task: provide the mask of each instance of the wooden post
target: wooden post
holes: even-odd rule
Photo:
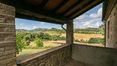
[[[66,32],[66,44],[73,44],[73,20],[68,20],[67,22],[66,29],[67,27]]]

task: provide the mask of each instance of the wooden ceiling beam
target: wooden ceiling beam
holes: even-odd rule
[[[42,7],[46,7],[45,6],[48,2],[50,0],[43,0],[41,3],[40,5],[39,3],[39,7],[44,8]]]
[[[78,16],[84,13],[90,9],[94,7],[102,2],[102,0],[98,0],[94,1],[90,4],[88,5],[84,8],[79,11],[78,11],[69,18],[73,19]],[[98,1],[98,2],[97,3],[97,1]]]
[[[74,14],[78,12],[86,7],[88,7],[86,6],[90,4],[94,1],[90,0],[90,1],[86,3],[79,8],[77,9],[66,17],[70,17]]]
[[[70,0],[63,0],[57,7],[52,10],[51,9],[51,13],[56,13],[57,9],[58,10],[68,2]]]
[[[19,16],[20,17],[18,14],[23,15],[22,17],[25,16],[25,17],[28,16],[27,18],[30,17],[34,19],[37,19],[39,22],[39,20],[48,22],[60,24],[64,24],[65,22],[65,20],[63,20],[55,18],[48,16],[43,15],[36,13],[34,13],[30,11],[22,9],[16,9],[17,15],[16,13],[16,17]]]
[[[67,13],[69,11],[74,7],[77,6],[80,1],[78,2],[77,2],[73,5],[71,6],[62,13],[63,14]]]
[[[80,3],[75,6],[69,11],[65,13],[65,15],[66,17],[75,11],[77,11],[75,10],[81,7],[88,2],[92,0],[82,0]]]
[[[14,1],[16,0],[9,1],[9,2],[5,0],[3,0],[4,4],[6,2],[8,2],[8,4],[13,5],[11,6],[15,6],[16,10],[17,8],[26,10],[30,11],[34,13],[41,14],[47,16],[56,18],[61,20],[65,20],[68,19],[63,16],[58,14],[53,13],[49,13],[49,11],[45,10],[44,9],[39,7],[33,6],[24,2],[21,0]],[[49,1],[50,0],[48,0],[48,1]],[[0,0],[0,2],[1,2],[1,1]],[[23,17],[23,16],[22,15],[22,17]],[[32,16],[32,18],[33,18],[33,17]]]

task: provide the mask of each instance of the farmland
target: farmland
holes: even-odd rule
[[[42,29],[38,28],[38,29],[31,30],[27,30],[21,29],[17,30],[16,35],[17,39],[16,37],[16,42],[17,48],[16,46],[17,53],[17,57],[18,59],[22,59],[23,57],[27,57],[27,55],[29,55],[39,52],[41,52],[48,49],[62,45],[64,45],[66,42],[65,43],[66,39],[66,32],[64,30],[60,29],[54,29],[56,28],[48,29]],[[104,43],[103,37],[104,39],[104,35],[103,31],[98,29],[99,30],[91,29],[87,31],[87,29],[85,30],[83,29],[82,31],[81,29],[78,31],[77,32],[78,28],[75,32],[74,30],[74,41],[75,39],[74,43],[87,45],[98,46],[103,47],[103,41]]]

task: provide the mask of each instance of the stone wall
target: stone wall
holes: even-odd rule
[[[12,7],[7,5],[3,4],[0,3],[0,66],[11,66],[15,65],[15,61],[16,63],[15,58],[15,54],[16,56],[15,49],[15,45],[16,47],[15,42],[15,8]]]
[[[111,12],[111,13],[107,21],[106,22],[106,47],[117,48],[117,4],[116,4]]]
[[[117,49],[110,48],[100,47],[89,46],[81,45],[74,44],[72,47],[72,57],[73,59],[83,63],[87,66],[117,66]]]
[[[18,62],[18,66],[64,66],[65,63],[66,65],[67,61],[68,63],[71,58],[71,56],[70,47],[71,49],[70,45],[65,45],[63,46],[57,47],[43,52],[38,54],[36,54],[32,56],[29,57],[29,58],[21,60]]]

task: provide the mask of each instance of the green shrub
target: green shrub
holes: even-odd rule
[[[32,40],[32,38],[31,33],[27,33],[23,38],[24,39],[26,44],[29,45]]]
[[[43,42],[40,38],[36,38],[34,41],[38,48],[41,47],[43,47]]]
[[[88,42],[89,43],[103,43],[104,41],[104,39],[102,38],[90,38]]]
[[[22,50],[25,46],[24,42],[21,35],[20,34],[16,34],[16,53],[19,54],[19,52],[23,51]]]

